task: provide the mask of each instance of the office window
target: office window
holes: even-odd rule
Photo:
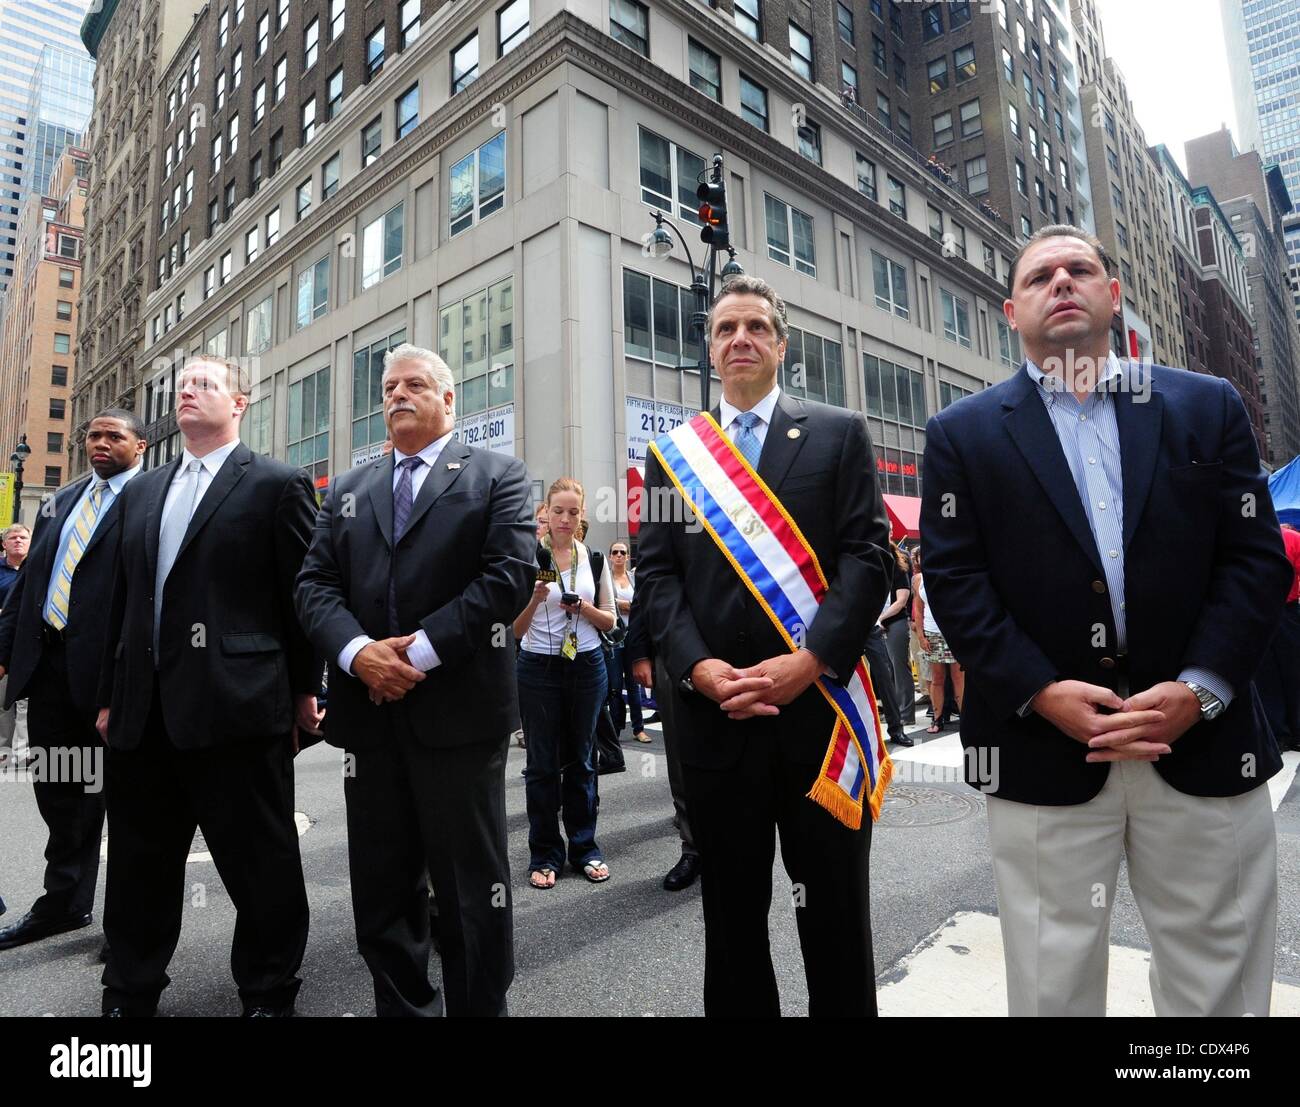
[[[397,99],[395,106],[396,130],[395,134],[396,140],[400,140],[417,127],[419,123],[419,85],[412,86]]]
[[[1036,89],[1036,100],[1038,113],[1040,117],[1044,122],[1048,122],[1046,92],[1040,87]]]
[[[768,132],[768,96],[766,88],[753,81],[742,72],[740,76],[741,114],[744,120],[764,132]]]
[[[1054,63],[1049,62],[1049,78],[1053,93],[1058,94],[1060,90],[1059,85],[1059,78],[1057,69]]]
[[[318,57],[319,43],[319,18],[314,18],[306,27],[304,33],[304,57],[303,68],[305,72],[311,69],[316,63]]]
[[[1062,114],[1059,109],[1053,109],[1055,129],[1059,139],[1063,144],[1066,140]]]
[[[367,68],[368,79],[374,77],[383,66],[385,58],[385,43],[384,28],[382,24],[368,36],[366,46]]]
[[[1113,202],[1116,207],[1121,210],[1125,210],[1125,203],[1123,194],[1120,188],[1116,185],[1112,184],[1111,189]]]
[[[1010,369],[1017,369],[1021,359],[1018,334],[1012,331],[1009,325],[1003,320],[999,319],[997,323],[999,358]]]
[[[249,195],[254,195],[259,188],[262,181],[263,175],[262,160],[263,154],[259,151],[250,159],[249,175],[250,173],[249,188]]]
[[[922,20],[923,40],[928,41],[943,34],[944,30],[940,4],[934,3],[922,9]]]
[[[945,90],[948,86],[948,63],[945,55],[931,61],[926,68],[929,80],[929,90],[932,95]]]
[[[1059,159],[1059,175],[1061,187],[1066,190],[1070,189],[1068,166],[1065,158]]]
[[[296,217],[299,221],[309,212],[312,205],[313,180],[309,178],[297,186],[295,200]]]
[[[966,300],[956,296],[947,290],[940,288],[944,322],[944,337],[967,348],[971,348],[969,316],[969,306]]]
[[[255,53],[255,58],[261,58],[267,49],[270,35],[270,14],[268,9],[259,19],[257,26],[257,35]]]
[[[68,383],[68,366],[64,365],[52,365],[51,370],[51,386],[66,386]]]
[[[875,202],[878,198],[876,179],[876,165],[861,154],[856,154],[856,173],[858,190]]]
[[[63,451],[64,437],[62,432],[47,432],[47,452],[58,454]],[[51,470],[47,469],[47,473],[46,484],[58,483],[59,475],[59,468],[54,468],[55,479],[52,483],[49,478],[49,474]]]
[[[1014,85],[1015,81],[1014,61],[1012,55],[1006,48],[1001,48],[1001,54],[1004,79],[1010,84]]]
[[[892,213],[903,219],[907,219],[906,196],[905,186],[891,175],[887,175],[887,188],[889,200],[889,206]]]
[[[344,76],[343,67],[339,66],[329,77],[327,88],[327,120],[335,117],[343,99]]]
[[[57,242],[58,248],[59,257],[75,259],[79,257],[80,238],[72,235],[59,234]]]
[[[1030,237],[1032,233],[1032,225],[1028,217],[1022,215],[1020,218],[1020,225],[1021,233],[1024,238]]]
[[[980,111],[980,103],[978,99],[961,104],[959,111],[962,138],[970,138],[982,134],[982,121]]]
[[[1027,42],[1025,28],[1023,22],[1017,21],[1016,30],[1017,45],[1022,54],[1027,54]]]
[[[716,101],[721,102],[720,81],[720,57],[692,39],[688,39],[688,48],[690,85]]]
[[[966,230],[964,226],[954,220],[950,224],[950,233],[955,251],[956,255],[965,260],[968,256],[967,251],[967,243]]]
[[[1032,111],[1034,94],[1034,88],[1032,74],[1027,66],[1022,74],[1022,79],[1027,105]]]
[[[1031,55],[1038,71],[1041,74],[1043,70],[1043,64],[1041,50],[1037,41],[1030,41],[1030,47]]]
[[[820,166],[822,162],[821,133],[819,125],[810,121],[805,121],[805,123],[797,129],[797,143],[799,153]]]
[[[255,261],[259,253],[259,228],[255,226],[247,231],[245,237],[245,246],[246,264],[250,264]]]
[[[893,57],[895,84],[906,92],[907,86],[907,78],[906,63],[902,56],[898,53],[894,52]]]
[[[889,12],[891,31],[901,39],[903,36],[903,25],[901,9],[897,0],[890,0],[889,7]]]
[[[262,81],[255,87],[253,105],[253,124],[255,128],[264,119],[266,111],[266,99],[267,95],[266,82]]]
[[[1004,31],[1008,30],[1008,13],[1006,0],[996,0],[996,4],[997,16],[999,25]]]
[[[736,25],[742,32],[755,41],[761,41],[761,13],[760,0],[735,0],[733,17]]]
[[[513,0],[497,11],[497,22],[499,49],[499,56],[503,57],[526,39],[530,32],[530,23],[529,0]]]
[[[1018,110],[1015,104],[1008,103],[1008,111],[1011,134],[1019,140],[1021,137],[1021,132],[1019,114]]]
[[[879,122],[888,129],[892,130],[892,122],[891,107],[889,98],[878,92],[876,100],[877,108],[877,117]]]
[[[330,382],[329,365],[290,385],[288,395],[288,446],[286,459],[291,466],[304,468],[315,483],[327,480],[329,474]]]
[[[297,329],[302,329],[325,314],[328,309],[329,289],[330,257],[328,254],[309,266],[299,275],[297,288],[296,325]]]
[[[69,288],[73,287],[75,280],[75,274],[73,270],[67,269],[59,269],[59,287]]]
[[[1015,165],[1015,170],[1016,188],[1023,196],[1028,197],[1028,186],[1026,172],[1024,163],[1020,160],[1016,158]]]
[[[337,40],[345,29],[346,11],[346,0],[330,0],[330,41]]]
[[[816,277],[815,249],[812,217],[765,193],[765,215],[768,251],[768,256],[779,263],[789,266],[793,263],[795,269],[810,276]]]
[[[639,134],[639,164],[642,202],[671,215],[699,224],[698,210],[697,183],[706,169],[705,159],[641,127]],[[678,199],[675,212],[673,199],[674,195]]]
[[[977,70],[974,46],[968,45],[958,48],[954,53],[954,66],[959,83],[977,76]]]
[[[971,16],[969,0],[949,0],[949,29],[955,29],[970,22]]]
[[[363,128],[361,135],[361,159],[363,169],[379,159],[382,151],[382,117],[378,116]]]
[[[305,145],[314,138],[316,131],[316,100],[313,96],[301,106],[301,144]]]
[[[791,64],[795,71],[809,81],[813,79],[812,44],[809,34],[792,21],[789,25],[789,36]]]
[[[610,17],[611,35],[617,41],[645,56],[649,57],[648,42],[648,8],[636,0],[610,0]]]
[[[1113,172],[1117,174],[1121,173],[1118,156],[1113,149],[1107,146],[1106,153],[1107,162]]]
[[[224,70],[217,74],[214,84],[214,89],[215,111],[220,111],[224,108],[226,97],[226,92],[227,78]]]
[[[513,300],[513,279],[506,278],[463,299],[441,306],[438,320],[438,352],[450,369],[457,386],[457,413],[476,413],[514,399]],[[676,286],[667,285],[675,306],[677,297]],[[358,386],[354,378],[354,396]]]
[[[59,300],[56,304],[56,314],[58,319],[65,320],[71,319],[73,306],[70,301]]]
[[[239,116],[236,114],[232,114],[227,129],[227,147],[229,156],[234,157],[238,150],[239,132]]]
[[[452,51],[451,78],[452,82],[451,91],[453,95],[463,89],[479,77],[479,49],[477,31]]]
[[[937,149],[949,144],[954,140],[954,132],[951,111],[946,111],[933,116],[933,147]]]
[[[910,318],[906,269],[903,265],[879,253],[872,251],[875,302],[877,307],[885,311],[891,312],[906,320]]]
[[[336,153],[322,165],[322,200],[328,200],[337,190],[340,183],[340,156]]]
[[[797,398],[844,406],[844,387],[841,345],[836,342],[791,326],[788,333],[786,354],[780,369],[779,379],[782,389]]]
[[[403,253],[403,204],[399,203],[387,213],[367,225],[363,231],[362,254],[362,289],[368,288],[401,269]]]
[[[219,263],[219,268],[220,284],[223,285],[228,282],[232,274],[232,251],[228,250],[221,255]]]
[[[70,352],[70,335],[65,333],[55,333],[53,347],[55,353],[65,354]]]
[[[989,184],[987,158],[981,155],[966,161],[965,165],[966,183],[968,191],[973,195],[979,195],[989,191]]]
[[[854,24],[852,10],[837,0],[836,6],[837,24],[839,37],[846,43],[850,45],[854,45]]]
[[[242,20],[245,12],[245,0],[236,0],[234,12],[234,18],[233,25],[237,27]]]
[[[1028,129],[1029,133],[1029,151],[1031,159],[1038,158],[1039,141],[1037,129],[1031,124]]]
[[[850,97],[855,104],[859,101],[858,75],[856,69],[847,62],[841,61],[841,77],[842,93]]]
[[[210,266],[205,270],[203,282],[203,299],[205,300],[211,296],[215,290],[216,286],[216,266]]]
[[[209,202],[208,211],[208,235],[211,236],[214,230],[219,226],[221,221],[219,200],[216,197]]]
[[[245,328],[245,352],[250,355],[256,355],[269,349],[272,343],[272,297],[268,296],[246,313]]]
[[[285,96],[287,80],[287,56],[282,56],[276,63],[274,73],[273,104],[278,104]]]
[[[900,107],[896,112],[896,125],[895,129],[897,134],[902,140],[910,145],[913,141],[913,136],[910,119],[910,114]]]
[[[883,74],[888,75],[888,52],[884,39],[872,34],[872,42],[873,64],[877,70]]]
[[[277,242],[280,234],[280,209],[277,207],[267,214],[266,219],[266,231],[265,240],[267,249]]]
[[[218,28],[218,47],[222,49],[227,45],[229,35],[230,21],[230,14],[228,9],[221,11]]]
[[[992,246],[987,243],[982,243],[983,255],[983,267],[985,272],[996,281],[997,277],[997,269],[996,252]]]
[[[401,49],[405,49],[417,39],[421,31],[420,10],[420,0],[403,0],[399,14],[399,21],[401,29]]]
[[[944,237],[944,216],[941,210],[927,203],[928,230],[929,236],[937,242],[942,242]]]
[[[288,19],[290,0],[278,0],[277,5],[276,32],[278,33],[283,30],[287,23]]]

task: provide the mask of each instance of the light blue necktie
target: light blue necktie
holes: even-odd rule
[[[733,435],[733,443],[753,469],[757,470],[762,444],[755,432],[755,428],[760,422],[760,417],[752,412],[745,412],[738,415],[735,420],[735,424],[739,426],[739,432]]]

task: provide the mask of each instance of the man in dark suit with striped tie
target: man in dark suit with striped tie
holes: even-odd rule
[[[85,444],[94,473],[47,498],[39,515],[31,549],[0,616],[0,675],[8,673],[8,702],[29,698],[29,739],[32,751],[43,750],[34,787],[38,808],[49,830],[43,894],[26,915],[0,932],[0,950],[91,925],[105,811],[102,767],[103,749],[95,732],[96,692],[106,629],[102,617],[116,572],[118,511],[117,496],[140,471],[145,444],[144,427],[136,415],[121,409],[107,409],[90,421]]]

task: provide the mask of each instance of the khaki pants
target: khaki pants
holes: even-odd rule
[[[21,758],[25,756],[28,750],[27,711],[27,701],[24,699],[5,709],[0,710],[0,751],[9,750],[13,756]],[[7,673],[0,681],[0,703],[3,703],[7,690]]]
[[[1103,1016],[1106,1004],[1110,917],[1121,856],[1127,859],[1130,884],[1151,943],[1150,986],[1157,1016],[1265,1016],[1269,1011],[1276,939],[1277,867],[1274,818],[1267,786],[1228,798],[1189,796],[1171,787],[1149,762],[1112,762],[1104,789],[1090,802],[1071,806],[1036,806],[989,797],[987,804],[991,847],[1005,954],[1010,1015]]]

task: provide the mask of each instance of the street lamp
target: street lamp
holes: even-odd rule
[[[11,524],[18,522],[21,504],[21,496],[23,485],[23,472],[24,464],[31,452],[31,448],[27,443],[27,437],[25,433],[20,436],[20,441],[11,455],[10,461],[14,467],[15,480],[14,489],[14,500]]]

